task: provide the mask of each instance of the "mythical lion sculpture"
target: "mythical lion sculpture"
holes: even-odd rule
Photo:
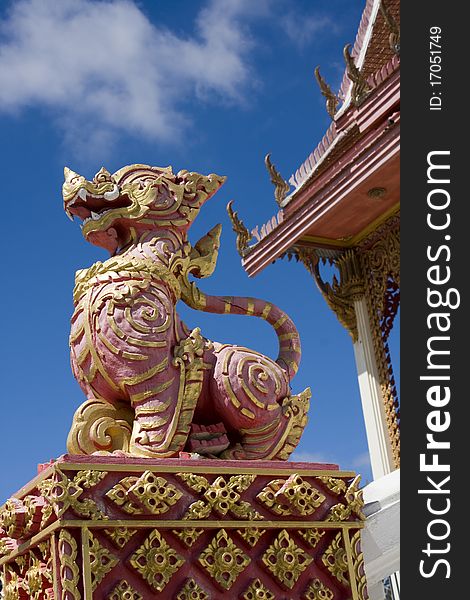
[[[67,215],[81,219],[84,239],[108,250],[112,258],[77,272],[70,340],[72,370],[87,398],[75,415],[67,444],[69,453],[80,454],[123,452],[142,457],[176,457],[183,451],[230,459],[287,459],[297,444],[306,422],[310,395],[309,389],[298,395],[290,395],[289,382],[297,370],[300,357],[299,336],[290,318],[274,305],[254,298],[220,297],[204,295],[188,277],[200,278],[211,275],[216,266],[221,228],[219,224],[192,247],[186,234],[202,206],[224,183],[225,178],[212,174],[205,176],[184,170],[174,174],[171,167],[162,168],[137,164],[122,168],[112,175],[103,167],[91,181],[65,167],[64,206]],[[176,314],[175,306],[179,298],[196,310],[262,317],[274,327],[279,338],[280,352],[276,361],[242,347],[212,342],[202,337],[199,328],[189,331]]]

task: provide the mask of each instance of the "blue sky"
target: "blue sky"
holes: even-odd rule
[[[248,228],[265,222],[277,209],[263,159],[268,150],[286,180],[315,147],[330,122],[312,72],[318,63],[325,78],[337,89],[343,72],[342,46],[354,40],[363,6],[363,0],[245,0],[169,1],[20,0],[0,3],[0,104],[3,243],[1,377],[2,424],[0,434],[0,502],[34,476],[37,464],[62,454],[73,413],[84,398],[69,368],[68,340],[74,272],[106,257],[103,251],[84,242],[77,224],[72,224],[62,211],[61,190],[64,164],[90,178],[104,164],[110,171],[135,162],[228,175],[227,183],[204,208],[189,234],[194,243],[216,223],[223,223],[222,245],[215,275],[200,283],[203,290],[213,294],[258,296],[281,306],[296,322],[304,345],[301,369],[292,383],[295,392],[311,386],[313,395],[310,422],[295,456],[300,459],[339,462],[342,467],[362,471],[365,481],[371,478],[351,340],[321,297],[303,266],[280,260],[252,280],[242,269],[225,207],[231,198]],[[248,346],[275,358],[277,351],[276,335],[264,321],[247,317],[205,315],[180,305],[180,313],[190,327],[199,326],[208,338]]]

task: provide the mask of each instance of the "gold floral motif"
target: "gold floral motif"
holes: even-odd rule
[[[33,535],[39,530],[40,518],[45,502],[43,498],[39,496],[28,495],[24,499],[10,498],[4,505],[0,511],[0,526],[5,532],[8,537],[16,539],[24,539]]]
[[[155,591],[161,592],[165,587],[171,578],[184,563],[184,559],[172,548],[169,545],[157,530],[154,530],[145,541],[142,545],[131,557],[130,563],[140,574]]]
[[[310,584],[306,590],[302,597],[303,600],[333,600],[334,594],[320,579],[316,578]]]
[[[106,496],[125,512],[134,515],[143,513],[143,508],[128,499],[128,494],[129,490],[138,480],[138,478],[134,476],[125,477],[116,484],[106,493]]]
[[[360,520],[364,520],[365,516],[362,511],[363,503],[363,491],[359,487],[361,476],[356,476],[347,489],[345,493],[345,498],[346,504],[339,503],[331,507],[326,521],[343,521],[348,519],[354,513]]]
[[[121,580],[116,586],[110,594],[108,595],[106,600],[143,600],[143,597],[135,590],[129,585],[127,581]]]
[[[134,496],[149,512],[156,515],[163,514],[181,498],[182,494],[178,489],[162,477],[157,476],[147,470],[128,490],[128,495]]]
[[[19,569],[20,573],[21,573],[25,570],[28,563],[28,559],[27,559],[26,555],[19,555],[15,560],[15,562]]]
[[[0,539],[0,557],[7,554],[11,551],[16,547],[16,544],[14,540],[8,537],[9,538],[4,538]]]
[[[242,595],[243,600],[275,600],[274,594],[267,588],[263,584],[259,579],[255,579],[246,590],[243,596]]]
[[[224,516],[229,512],[240,519],[253,520],[259,520],[263,518],[249,503],[240,499],[242,493],[248,489],[255,479],[257,475],[249,475],[245,474],[232,476],[227,482],[222,476],[217,477],[212,484],[205,477],[192,474],[181,473],[177,475],[186,483],[186,485],[200,494],[203,493],[204,499],[198,500],[192,503],[189,507],[183,518],[187,520],[200,519],[207,518],[212,510]]]
[[[217,583],[226,590],[230,589],[237,578],[245,569],[251,561],[249,557],[245,555],[239,547],[237,547],[224,529],[222,529],[216,535],[199,557],[199,561]]]
[[[3,594],[3,600],[18,600],[20,597],[20,581],[18,577],[17,573],[7,566],[5,572],[6,578],[4,583]]]
[[[38,558],[30,550],[29,557],[29,567],[23,580],[23,587],[28,594],[28,597],[34,600],[39,600],[42,594],[43,582],[43,566]]]
[[[367,593],[367,586],[363,555],[361,549],[361,531],[359,530],[351,537],[351,549],[354,572],[358,591],[358,600],[365,600],[369,597]]]
[[[197,583],[194,579],[189,579],[181,590],[176,596],[176,600],[209,600],[209,596]]]
[[[303,516],[311,515],[325,500],[325,496],[318,490],[297,474],[292,474],[286,481],[276,494],[276,498],[285,498],[286,502],[289,507],[292,514],[297,514]]]
[[[276,495],[277,493],[285,483],[286,480],[282,479],[278,479],[272,481],[262,489],[263,490],[255,497],[272,512],[281,516],[286,516],[290,515],[290,509],[287,505],[277,501]]]
[[[344,575],[348,572],[347,553],[343,546],[342,539],[342,534],[340,531],[332,541],[326,550],[322,558],[322,561],[329,571],[338,581],[344,585],[349,584]]]
[[[293,474],[286,480],[280,479],[272,481],[257,495],[257,499],[267,507],[271,511],[278,515],[288,516],[295,515],[307,516],[313,514],[318,507],[324,502],[325,496],[318,490],[297,474]]]
[[[267,550],[263,556],[262,561],[279,581],[291,590],[297,581],[301,574],[313,560],[303,549],[297,546],[286,530],[282,530],[281,532]]]
[[[98,507],[94,500],[88,498],[80,501],[80,497],[83,493],[84,489],[88,489],[98,484],[107,474],[105,471],[79,471],[72,480],[68,479],[66,475],[60,471],[56,471],[51,479],[46,479],[39,484],[38,488],[53,510],[58,518],[60,517],[70,508],[79,516],[103,520],[108,518]],[[48,519],[49,511],[43,511],[43,519],[41,525],[45,524]]]
[[[107,529],[103,532],[111,539],[116,546],[122,549],[138,530],[124,527],[117,527],[112,529]]]
[[[81,596],[78,590],[79,570],[77,563],[77,543],[70,533],[65,529],[61,529],[59,536],[58,550],[60,567],[60,575],[62,590],[62,600],[80,600]]]
[[[315,548],[318,543],[325,534],[325,531],[317,528],[310,528],[312,529],[300,530],[299,533],[306,541],[312,548]]]
[[[89,547],[90,565],[92,585],[93,592],[99,584],[108,573],[118,564],[119,560],[110,551],[103,547],[93,535],[89,531]]]
[[[236,532],[252,547],[254,547],[265,532],[267,530],[251,527],[253,528],[240,529]]]
[[[318,476],[317,479],[321,481],[330,491],[337,495],[338,495],[346,491],[347,487],[346,482],[342,479],[340,479],[328,476]]]
[[[181,540],[188,548],[192,546],[204,531],[203,529],[197,528],[187,528],[179,530],[173,530],[174,534],[181,539]]]

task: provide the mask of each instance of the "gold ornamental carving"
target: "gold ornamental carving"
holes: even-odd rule
[[[347,554],[343,544],[342,532],[338,532],[324,553],[322,559],[323,564],[327,567],[328,571],[343,585],[347,585],[348,581],[345,576],[348,571],[348,567]]]
[[[80,498],[84,491],[93,487],[99,483],[108,474],[103,471],[88,470],[90,471],[79,471],[73,479],[69,479],[65,474],[60,471],[56,471],[53,477],[42,481],[38,486],[39,491],[49,504],[44,507],[41,526],[48,522],[53,511],[59,518],[70,508],[79,516],[97,520],[104,520],[108,518],[99,508],[94,500],[89,498],[83,499]]]
[[[367,591],[367,586],[363,554],[361,548],[361,530],[355,532],[350,541],[354,573],[358,592],[358,600],[365,600],[369,598]]]
[[[60,575],[62,590],[62,600],[80,600],[81,596],[78,588],[78,584],[80,572],[77,563],[77,543],[71,534],[66,529],[61,529],[59,536],[58,549],[60,569]]]
[[[5,574],[7,577],[7,581],[3,588],[3,600],[18,600],[20,597],[20,581],[17,573],[7,566],[5,570]]]
[[[253,528],[240,529],[236,532],[243,538],[246,543],[252,547],[254,547],[266,531],[267,530],[251,527]]]
[[[321,530],[317,528],[308,528],[310,529],[300,530],[299,533],[309,545],[314,549],[321,539],[325,534],[325,530]]]
[[[277,204],[281,206],[283,201],[287,196],[290,189],[289,183],[283,179],[283,178],[272,163],[270,158],[272,154],[268,153],[265,157],[265,165],[267,169],[270,176],[271,182],[275,186],[274,192],[274,196]]]
[[[196,542],[200,535],[204,533],[204,530],[200,528],[185,528],[178,530],[173,530],[173,532],[189,549]]]
[[[181,590],[176,596],[176,600],[209,600],[209,596],[198,584],[194,579],[189,579]]]
[[[155,591],[161,592],[166,586],[172,577],[184,563],[184,559],[171,547],[157,530],[154,530],[136,552],[132,556],[130,560],[130,564]]]
[[[245,569],[251,561],[249,557],[235,544],[224,529],[221,529],[202,553],[199,558],[199,562],[207,571],[214,580],[225,590],[229,590],[238,577]]]
[[[42,594],[43,584],[43,566],[40,561],[33,552],[29,552],[29,565],[24,578],[22,586],[27,593],[29,598],[33,600],[39,600]]]
[[[101,399],[89,399],[82,404],[75,413],[72,426],[67,439],[67,449],[70,454],[94,454],[99,447],[102,452],[111,452],[118,450],[129,451],[129,445],[132,432],[133,412],[130,407],[123,403],[111,404]]]
[[[145,512],[156,515],[165,514],[182,496],[182,492],[164,478],[154,475],[151,471],[146,471],[139,477],[125,477],[106,493],[106,496],[116,504],[120,509],[129,514],[141,514]]]
[[[233,200],[227,204],[226,209],[232,224],[232,230],[237,234],[236,243],[236,247],[239,254],[243,259],[249,247],[248,244],[253,237],[252,233],[247,229],[243,222],[239,217],[237,212],[233,208]]]
[[[316,578],[317,579],[312,580],[310,584],[302,597],[302,600],[333,600],[334,594],[320,579]]]
[[[342,479],[335,478],[330,476],[318,476],[317,479],[323,483],[328,489],[330,491],[337,495],[342,494],[340,493],[346,492],[347,486],[346,482]]]
[[[293,474],[287,480],[281,479],[273,480],[256,496],[258,500],[272,512],[278,515],[287,516],[308,516],[312,514],[319,508],[326,498],[322,493],[297,474]]]
[[[388,431],[395,469],[400,467],[400,440],[399,401],[393,373],[393,368],[388,343],[388,338],[398,309],[400,298],[400,235],[398,227],[398,221],[392,223],[395,227],[384,231],[382,236],[370,243],[366,238],[360,251],[360,256],[364,271],[368,274],[366,300],[376,362],[379,374],[379,380],[385,411]]]
[[[104,532],[112,541],[118,548],[122,549],[127,543],[137,532],[137,530],[124,527],[115,527],[117,528],[103,530]]]
[[[118,564],[119,560],[110,551],[103,547],[93,535],[89,531],[89,549],[90,565],[92,589],[94,591],[99,584],[108,573]]]
[[[370,92],[371,88],[364,76],[355,64],[350,52],[351,45],[347,44],[343,50],[343,54],[346,65],[346,74],[352,83],[351,94],[351,99],[354,106],[359,106]]]
[[[24,499],[11,498],[5,503],[0,512],[0,528],[3,529],[8,538],[19,539],[24,539],[33,535],[39,531],[42,514],[46,504],[44,499],[40,497],[31,495],[27,495]],[[0,545],[0,554],[8,551],[3,552]]]
[[[143,597],[135,590],[130,585],[126,580],[121,580],[107,597],[107,600],[143,600]]]
[[[303,572],[313,560],[303,549],[299,547],[284,528],[280,533],[268,549],[263,556],[262,561],[275,577],[287,588],[292,589]]]
[[[363,498],[363,490],[359,488],[361,477],[359,474],[353,480],[344,493],[344,498],[347,504],[339,503],[331,507],[328,516],[326,520],[331,521],[345,521],[353,514],[357,516],[360,520],[365,520],[365,516],[362,511],[364,503]]]
[[[348,250],[333,260],[339,272],[339,281],[334,275],[332,284],[324,282],[320,274],[319,260],[313,257],[311,253],[301,252],[298,257],[310,271],[318,287],[329,307],[336,315],[341,324],[348,330],[355,343],[358,337],[356,316],[354,302],[364,297],[364,278],[360,263],[354,250]]]
[[[340,102],[338,96],[332,91],[330,86],[326,82],[323,78],[320,73],[318,65],[315,69],[314,74],[320,88],[322,94],[326,100],[326,108],[328,113],[332,119],[334,119],[337,109],[339,102]]]
[[[225,477],[219,476],[211,484],[205,477],[193,474],[181,473],[177,475],[184,481],[187,486],[198,493],[202,494],[204,499],[198,500],[191,504],[182,519],[188,520],[203,519],[208,517],[212,510],[223,516],[227,515],[229,512],[239,519],[252,520],[259,520],[263,518],[248,502],[241,500],[241,494],[247,490],[255,480],[256,475],[248,475],[244,474],[232,476],[226,481]]]
[[[275,596],[259,579],[255,579],[246,590],[242,597],[245,600],[275,600]]]

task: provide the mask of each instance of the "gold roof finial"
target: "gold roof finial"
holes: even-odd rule
[[[337,111],[337,107],[339,103],[339,99],[336,94],[335,95],[331,88],[322,77],[319,70],[319,66],[317,66],[314,71],[315,77],[319,85],[322,94],[326,99],[326,108],[329,115],[333,119]]]
[[[246,227],[243,222],[238,216],[237,212],[234,211],[232,207],[233,203],[232,199],[227,205],[227,211],[229,216],[232,223],[232,227],[233,231],[237,234],[236,245],[239,255],[243,258],[246,253],[248,247],[248,243],[253,237]]]
[[[275,199],[278,205],[280,205],[286,197],[289,191],[290,187],[289,183],[285,181],[272,163],[270,159],[271,153],[268,153],[265,158],[265,164],[270,176],[271,181],[275,187],[274,194]]]
[[[346,63],[346,72],[348,77],[352,83],[351,97],[354,105],[357,106],[364,100],[366,96],[371,90],[371,89],[367,81],[355,64],[350,52],[351,44],[346,44],[343,51],[343,55]]]

